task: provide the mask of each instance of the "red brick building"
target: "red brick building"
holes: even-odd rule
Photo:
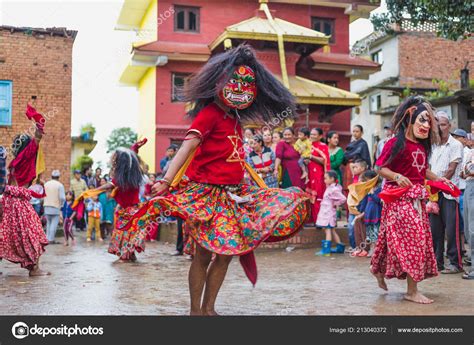
[[[362,104],[353,110],[352,125],[359,124],[367,128],[365,132],[365,138],[372,150],[383,132],[383,126],[390,121],[396,108],[401,102],[408,92],[425,95],[429,98],[437,109],[445,111],[451,119],[453,128],[463,128],[470,131],[470,124],[474,119],[474,109],[472,101],[464,97],[454,99],[436,100],[431,93],[446,89],[453,93],[461,89],[461,70],[466,69],[472,70],[472,61],[474,61],[474,38],[457,41],[453,41],[436,36],[436,27],[434,23],[427,23],[414,26],[410,20],[405,20],[390,34],[383,32],[375,32],[357,42],[353,48],[355,53],[366,54],[381,64],[381,70],[370,75],[367,80],[355,80],[351,82],[351,89],[362,97]]]
[[[49,180],[52,170],[58,169],[62,172],[61,181],[68,187],[70,178],[71,154],[71,100],[72,50],[75,37],[78,32],[59,28],[37,29],[0,26],[0,145],[7,147],[11,145],[14,137],[21,133],[30,133],[33,124],[24,116],[28,101],[46,116],[45,135],[42,144],[47,169],[44,177]]]
[[[143,149],[143,159],[156,171],[160,170],[158,163],[169,144],[182,140],[189,123],[184,117],[186,105],[179,100],[176,90],[183,84],[186,77],[203,66],[210,56],[224,50],[228,45],[235,46],[244,42],[253,45],[259,58],[292,91],[300,106],[300,117],[295,126],[307,125],[337,130],[342,136],[342,144],[347,143],[350,137],[350,108],[361,103],[358,95],[349,92],[351,78],[364,78],[380,68],[377,63],[358,58],[351,58],[349,54],[349,23],[360,17],[368,17],[369,13],[380,4],[376,1],[266,1],[248,0],[238,1],[194,0],[144,1],[141,6],[126,0],[118,21],[118,29],[136,29],[141,41],[133,45],[130,61],[120,79],[122,83],[137,87],[140,93],[140,109],[139,134],[152,140]],[[283,55],[280,49],[279,33],[283,41]]]

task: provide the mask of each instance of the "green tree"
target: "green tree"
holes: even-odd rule
[[[131,128],[127,127],[118,128],[114,129],[107,140],[107,145],[108,151],[106,152],[111,152],[115,150],[120,147],[124,147],[128,148],[132,145],[137,141],[137,135]]]
[[[385,30],[391,34],[391,23],[401,24],[403,19],[410,19],[415,26],[427,22],[431,22],[436,24],[438,36],[451,40],[466,39],[472,32],[474,24],[474,2],[470,1],[454,0],[386,0],[388,12],[372,15],[371,20],[374,26],[375,31]]]
[[[72,170],[79,170],[82,172],[85,168],[90,167],[92,167],[93,163],[93,159],[90,157],[86,155],[85,155],[78,157],[76,161],[72,166]]]

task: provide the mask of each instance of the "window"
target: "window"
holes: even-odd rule
[[[380,50],[371,54],[371,59],[375,62],[381,64],[383,63],[383,55],[382,50]]]
[[[327,18],[313,17],[312,20],[312,26],[313,30],[324,33],[324,34],[329,35],[331,36],[329,40],[330,43],[335,43],[334,21],[334,19]]]
[[[174,23],[174,31],[193,32],[199,32],[200,27],[199,18],[200,20],[199,12],[199,8],[195,7],[181,6],[174,5],[175,12]]]
[[[370,110],[371,112],[375,112],[379,110],[381,107],[381,94],[377,94],[375,95],[371,95],[370,98]]]
[[[328,85],[333,87],[337,87],[337,81],[332,81],[322,80],[318,80],[317,82]]]
[[[12,122],[12,82],[10,81],[0,80],[0,126],[11,126]]]
[[[172,102],[181,102],[182,100],[182,95],[181,93],[184,86],[187,78],[190,74],[191,73],[173,73],[172,76]]]

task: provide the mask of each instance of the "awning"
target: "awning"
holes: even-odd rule
[[[289,76],[290,92],[296,97],[297,103],[302,104],[328,105],[347,106],[349,107],[361,105],[361,100],[358,94],[357,94],[321,83],[297,76]],[[282,76],[276,75],[276,76],[280,81]]]
[[[139,29],[142,20],[146,13],[149,6],[154,0],[124,0],[116,25],[116,29],[120,30],[124,30]]]
[[[276,30],[271,24],[268,19],[256,16],[233,25],[228,26],[221,35],[212,42],[209,46],[212,51],[226,39],[260,40],[267,41],[278,41],[278,36]],[[303,43],[307,44],[324,45],[328,45],[329,36],[327,36],[323,33],[295,24],[278,18],[274,18],[274,22],[283,33],[283,41],[288,42]]]

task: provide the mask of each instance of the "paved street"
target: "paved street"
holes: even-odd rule
[[[217,302],[217,311],[224,315],[440,315],[474,315],[473,282],[462,280],[460,275],[443,276],[423,282],[420,286],[421,290],[436,301],[431,305],[418,305],[401,300],[405,285],[403,281],[389,281],[389,294],[378,288],[368,270],[369,259],[363,258],[351,258],[346,255],[328,258],[314,257],[314,250],[305,249],[291,251],[279,250],[261,250],[257,252],[259,280],[255,288],[247,281],[237,259],[233,261]],[[118,263],[113,255],[107,254],[107,244],[86,243],[82,233],[75,248],[56,245],[49,246],[42,260],[43,268],[51,271],[53,275],[49,277],[29,278],[26,270],[5,261],[0,262],[0,315],[32,315],[186,315],[188,311],[187,273],[191,262],[182,257],[170,257],[173,245],[160,243],[147,243],[146,253],[139,254],[139,262],[134,264]]]

